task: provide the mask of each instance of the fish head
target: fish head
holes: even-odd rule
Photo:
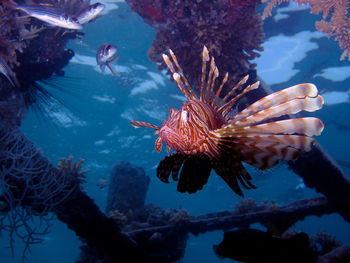
[[[159,134],[161,138],[171,149],[182,152],[190,150],[191,146],[198,141],[205,137],[205,132],[208,128],[208,121],[205,113],[205,109],[197,107],[193,101],[185,102],[184,103],[181,109],[177,110],[171,108],[168,120],[163,123],[159,130]],[[202,117],[202,119],[198,117]]]
[[[158,132],[161,139],[161,140],[165,142],[167,146],[176,151],[181,151],[186,149],[187,140],[183,133],[184,132],[180,128],[187,124],[186,123],[187,114],[183,109],[177,110],[176,111],[174,108],[170,108],[170,113],[168,117],[168,120],[164,122],[163,123]]]
[[[58,25],[59,25],[64,28],[76,30],[80,30],[82,29],[82,25],[80,24],[71,17],[67,15],[63,15],[59,17],[59,21]]]
[[[104,4],[98,2],[89,6],[89,11],[93,13],[94,15],[98,15],[99,14],[104,10],[105,6]]]
[[[117,52],[117,47],[109,43],[106,43],[101,45],[96,54],[96,59],[98,64],[104,64],[112,61],[114,58]]]
[[[76,17],[77,21],[81,24],[85,24],[91,21],[100,16],[100,13],[104,10],[105,6],[104,4],[99,3],[95,3],[82,10]]]

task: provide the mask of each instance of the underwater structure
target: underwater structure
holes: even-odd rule
[[[44,81],[54,75],[63,76],[65,66],[74,55],[74,51],[66,48],[68,40],[83,37],[83,31],[50,26],[32,16],[25,16],[12,5],[30,5],[32,1],[23,0],[0,4],[0,55],[1,59],[0,92],[0,176],[1,230],[8,232],[12,241],[14,236],[20,237],[25,244],[24,257],[32,245],[40,243],[40,237],[48,228],[38,231],[31,227],[31,219],[37,216],[48,223],[48,215],[52,213],[80,237],[84,244],[79,262],[118,262],[131,261],[154,262],[173,262],[180,259],[183,255],[189,233],[198,234],[217,229],[229,230],[234,227],[247,228],[252,224],[258,222],[266,226],[272,222],[281,232],[285,232],[296,222],[308,216],[338,213],[349,223],[350,217],[350,180],[318,143],[308,152],[303,154],[296,160],[290,161],[289,165],[303,180],[307,186],[325,195],[319,198],[294,202],[282,207],[273,202],[258,204],[253,200],[244,200],[233,210],[192,217],[185,209],[162,209],[155,204],[143,205],[150,181],[141,168],[125,162],[117,163],[112,171],[106,214],[101,210],[82,188],[86,172],[82,160],[74,161],[72,157],[64,158],[55,166],[45,156],[20,130],[21,121],[29,107],[38,104],[40,99],[50,100],[50,95],[37,81]],[[262,20],[256,9],[260,1],[221,0],[217,1],[197,1],[177,0],[137,1],[127,0],[128,5],[149,24],[157,30],[156,38],[148,54],[153,62],[161,62],[161,53],[170,48],[176,53],[178,61],[183,65],[189,81],[194,86],[200,82],[201,72],[201,60],[197,58],[205,44],[222,70],[230,73],[230,82],[235,83],[248,73],[252,84],[260,79],[251,60],[258,56],[263,42]],[[317,26],[319,30],[335,36],[344,52],[340,58],[348,57],[349,48],[348,25],[344,25],[339,21],[350,18],[339,13],[341,2],[345,11],[348,6],[348,1],[326,1],[329,5],[323,6],[324,1],[297,1],[301,3],[309,2],[313,12],[324,12],[325,18],[333,7],[336,11],[329,24],[322,22]],[[349,258],[350,250],[348,245],[341,246],[328,235],[313,238],[313,245],[321,244],[322,249],[305,251],[317,262],[340,262]],[[50,0],[33,2],[53,6],[66,14],[78,14],[90,5],[88,0]],[[261,81],[261,88],[248,93],[238,101],[236,107],[242,109],[273,92]],[[252,240],[258,236],[273,242],[277,241],[261,233],[248,231]],[[269,1],[264,17],[269,14],[274,5],[284,1]],[[231,233],[231,237],[242,238],[242,233]],[[332,245],[325,249],[325,241],[331,240]],[[291,234],[283,239],[292,239],[295,235]],[[335,25],[341,25],[338,30],[332,31]],[[159,69],[164,69],[166,65],[162,62]],[[223,88],[223,95],[230,90]]]

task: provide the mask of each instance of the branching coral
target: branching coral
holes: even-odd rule
[[[305,4],[309,4],[312,13],[319,14],[317,13],[322,13],[323,19],[316,22],[316,26],[317,30],[321,32],[326,33],[329,38],[334,36],[340,47],[344,51],[341,55],[340,60],[344,60],[347,56],[350,62],[350,17],[346,14],[348,14],[349,2],[348,0],[293,0],[300,5]],[[274,6],[283,2],[289,2],[289,0],[264,0],[261,2],[268,2],[268,4],[265,8],[262,17],[264,19],[272,14],[271,13]],[[327,19],[330,17],[329,21]]]
[[[87,181],[84,180],[86,179],[85,175],[88,171],[88,169],[82,170],[82,168],[84,160],[80,158],[77,163],[73,161],[73,156],[69,156],[66,160],[66,158],[61,158],[57,166],[57,167],[60,171],[62,174],[67,175],[75,179],[75,183],[80,184]]]
[[[0,123],[0,190],[2,194],[0,198],[1,204],[5,207],[6,219],[0,218],[2,225],[1,230],[9,231],[12,249],[15,236],[22,238],[26,245],[24,253],[29,249],[30,245],[41,241],[39,236],[48,232],[46,227],[38,232],[31,224],[31,219],[35,216],[41,220],[47,218],[48,213],[52,212],[90,246],[94,248],[100,256],[109,257],[114,262],[127,257],[133,262],[169,262],[162,257],[158,261],[152,256],[146,255],[142,249],[131,239],[119,230],[119,226],[110,218],[106,217],[90,197],[81,191],[81,182],[84,178],[85,171],[81,171],[82,161],[76,163],[72,162],[72,157],[60,161],[58,168],[54,167],[30,141],[16,128],[9,129]]]
[[[0,126],[0,191],[4,200],[9,208],[7,215],[7,220],[1,220],[7,223],[0,228],[9,232],[12,250],[14,237],[17,236],[23,240],[26,245],[24,252],[28,249],[30,244],[39,243],[41,235],[47,233],[47,226],[41,231],[36,231],[29,222],[33,216],[39,216],[45,221],[49,212],[66,200],[80,185],[83,175],[87,171],[81,171],[82,160],[77,163],[73,163],[71,157],[67,160],[61,160],[58,168],[53,167],[38,149],[16,129],[10,129]]]
[[[210,52],[215,58],[216,62],[221,68],[223,72],[229,72],[230,83],[237,83],[247,71],[255,66],[249,61],[260,55],[256,52],[262,50],[261,46],[263,34],[260,16],[255,14],[255,10],[256,4],[260,1],[254,0],[244,1],[240,0],[200,1],[178,0],[173,1],[165,0],[150,1],[138,0],[127,0],[126,2],[149,24],[157,30],[156,39],[153,43],[148,55],[152,61],[162,63],[160,67],[162,70],[166,68],[161,59],[160,54],[164,53],[167,49],[171,48],[177,56],[183,67],[184,72],[188,73],[188,78],[191,84],[199,83],[201,72],[201,60],[200,56],[203,45],[207,46]]]

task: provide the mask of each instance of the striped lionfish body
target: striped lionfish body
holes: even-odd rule
[[[171,173],[174,180],[178,180],[178,175],[182,166],[178,188],[180,192],[194,192],[202,188],[210,174],[212,168],[220,175],[236,194],[243,195],[238,182],[247,189],[256,188],[251,182],[251,177],[241,163],[245,162],[263,170],[270,168],[277,164],[279,160],[295,160],[302,151],[310,151],[315,142],[312,136],[321,134],[324,126],[320,119],[309,117],[271,121],[272,118],[277,118],[289,114],[294,114],[303,110],[311,112],[322,108],[323,98],[319,95],[315,85],[307,83],[293,86],[269,95],[257,101],[232,117],[231,112],[232,106],[247,92],[258,88],[259,82],[240,88],[248,79],[247,75],[220,100],[219,95],[228,78],[227,72],[214,94],[215,82],[219,75],[213,56],[210,59],[208,49],[204,45],[202,57],[202,73],[200,93],[197,97],[188,82],[173,52],[169,50],[170,56],[163,54],[163,58],[179,88],[187,99],[180,110],[170,109],[170,114],[167,120],[159,127],[148,123],[136,121],[130,123],[135,127],[147,127],[154,128],[159,136],[155,146],[159,153],[164,141],[168,151],[172,149],[176,152],[167,156],[161,161],[157,169],[157,176],[166,183]]]

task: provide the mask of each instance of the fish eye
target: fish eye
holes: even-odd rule
[[[182,121],[187,121],[189,119],[190,115],[188,111],[186,110],[182,110],[181,113],[181,117]]]

